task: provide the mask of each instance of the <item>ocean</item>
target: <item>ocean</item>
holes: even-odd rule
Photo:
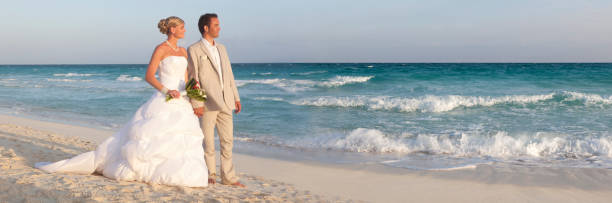
[[[340,163],[375,164],[419,170],[461,168],[483,163],[492,163],[527,166],[552,167],[612,168],[612,63],[460,63],[456,64],[432,63],[256,63],[233,64],[233,70],[244,110],[234,117],[235,151],[256,155]],[[0,113],[113,130],[117,130],[155,91],[143,80],[146,69],[146,64],[136,65],[0,65]]]

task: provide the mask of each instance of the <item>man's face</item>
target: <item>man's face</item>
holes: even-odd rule
[[[208,29],[206,33],[208,35],[211,37],[216,38],[219,36],[220,28],[221,30],[218,18],[211,18],[211,21],[209,26],[207,26],[204,28],[208,27]]]

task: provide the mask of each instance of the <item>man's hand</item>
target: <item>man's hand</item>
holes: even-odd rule
[[[236,106],[235,112],[236,114],[240,113],[241,109],[241,105],[240,101],[236,101],[235,104],[235,108]]]
[[[204,107],[200,107],[198,108],[194,108],[193,110],[195,115],[199,117],[202,117],[204,112]]]

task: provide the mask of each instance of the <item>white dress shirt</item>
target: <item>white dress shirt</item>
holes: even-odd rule
[[[214,64],[214,66],[216,66],[219,77],[219,79],[221,83],[221,87],[223,90],[223,80],[221,68],[219,51],[218,50],[216,46],[216,42],[214,45],[211,45],[208,41],[203,38],[201,40],[204,45],[211,56],[212,57],[211,59]]]

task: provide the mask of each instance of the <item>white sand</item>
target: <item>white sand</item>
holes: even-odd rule
[[[113,132],[75,126],[0,115],[0,192],[0,202],[12,202],[48,200],[71,201],[191,201],[219,202],[249,201],[330,202],[363,201],[380,202],[612,202],[612,169],[591,169],[569,168],[560,169],[493,165],[480,165],[476,168],[450,171],[414,171],[371,164],[355,165],[332,165],[271,159],[235,153],[235,162],[242,181],[249,187],[245,189],[217,185],[206,188],[192,188],[152,185],[136,182],[119,182],[96,175],[48,174],[32,167],[35,162],[60,160],[95,148],[97,144]]]

